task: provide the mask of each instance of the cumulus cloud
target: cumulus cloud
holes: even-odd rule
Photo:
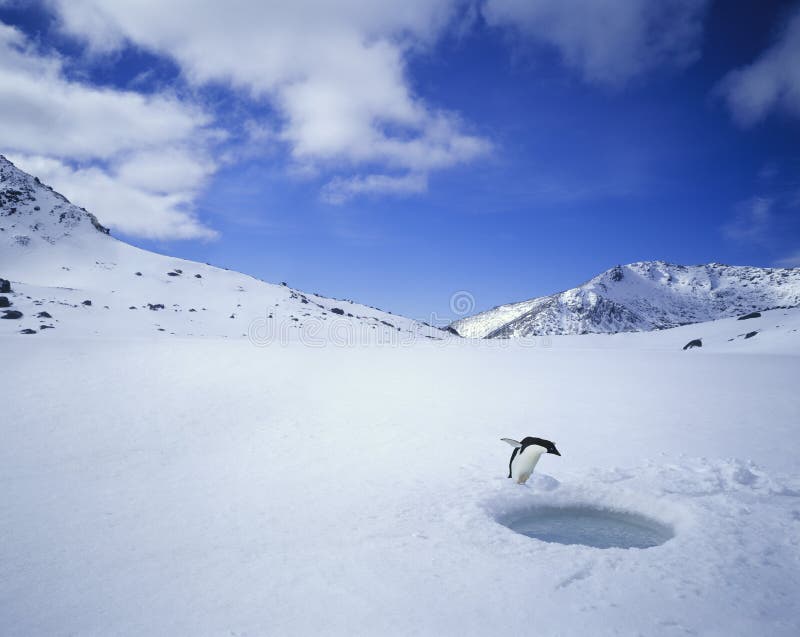
[[[21,168],[46,180],[76,203],[89,209],[113,229],[144,237],[175,238],[210,237],[213,233],[201,225],[191,213],[193,201],[199,188],[215,168],[207,157],[204,144],[214,133],[207,129],[211,118],[200,109],[169,95],[142,95],[138,93],[101,88],[67,79],[63,60],[56,55],[38,53],[18,30],[0,23],[0,141],[2,152],[15,158]],[[82,168],[69,168],[76,161]]]
[[[37,54],[18,30],[0,23],[0,136],[5,146],[20,150],[38,150],[44,148],[53,153],[78,158],[109,158],[120,152],[148,145],[159,146],[185,140],[209,122],[208,117],[199,110],[166,96],[144,96],[137,93],[98,88],[64,79],[62,60],[55,56],[44,56]]]
[[[598,84],[618,86],[635,77],[660,66],[682,68],[700,57],[700,43],[707,0],[574,0],[486,0],[482,13],[490,25],[511,28],[534,42],[555,47],[566,65],[579,70],[587,81]]]
[[[215,165],[210,159],[179,146],[155,150],[144,150],[126,157],[118,162],[116,172],[120,180],[130,186],[158,193],[167,194],[174,191],[190,192],[214,173]]]
[[[427,177],[423,174],[410,174],[398,176],[375,174],[374,175],[358,176],[347,178],[336,177],[324,189],[322,194],[323,200],[333,204],[341,204],[357,195],[366,194],[379,194],[406,195],[419,193],[427,191]]]
[[[311,171],[319,167],[357,175],[368,164],[372,174],[377,163],[388,171],[404,170],[411,176],[471,160],[490,149],[486,140],[469,132],[456,115],[433,108],[415,94],[405,71],[408,54],[431,45],[457,12],[462,0],[343,0],[337,3],[324,0],[267,1],[231,0],[227,2],[187,0],[49,0],[59,14],[63,30],[82,39],[97,53],[114,51],[130,43],[176,60],[191,85],[222,83],[238,88],[254,99],[267,101],[279,110],[281,121],[277,135],[287,145],[296,171]]]
[[[733,71],[724,78],[716,90],[725,97],[735,119],[744,126],[751,125],[764,117],[774,109],[781,109],[795,116],[800,116],[800,8],[789,20],[777,41],[752,64]]]

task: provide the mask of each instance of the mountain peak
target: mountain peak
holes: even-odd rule
[[[0,154],[0,242],[11,245],[32,246],[42,242],[52,244],[64,238],[83,233],[94,233],[109,234],[109,229],[103,226],[93,214],[73,204],[64,196],[43,183],[37,178],[21,170],[5,157]]]
[[[614,266],[579,286],[559,293],[503,306],[456,321],[452,325],[461,335],[476,338],[505,338],[521,336],[642,331],[668,328],[690,323],[719,319],[771,308],[800,305],[800,269],[763,268],[715,263],[688,266],[659,261],[641,261],[628,264]]]

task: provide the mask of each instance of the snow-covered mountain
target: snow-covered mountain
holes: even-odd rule
[[[541,335],[626,332],[654,330],[742,315],[750,312],[779,307],[792,307],[800,305],[800,268],[785,269],[732,266],[714,263],[705,265],[687,266],[671,264],[659,260],[617,266],[572,289],[553,295],[501,306],[454,322],[451,326],[463,336],[474,338],[508,338]]]
[[[18,168],[0,154],[0,278],[10,281],[11,292],[0,292],[0,326],[0,332],[146,335],[164,333],[185,336],[249,337],[260,343],[301,338],[310,343],[395,340],[422,338],[451,338],[445,331],[362,304],[305,293],[284,285],[267,283],[244,274],[142,250],[114,238],[93,214],[70,203],[65,197]]]

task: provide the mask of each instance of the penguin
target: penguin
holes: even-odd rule
[[[508,478],[515,478],[518,484],[525,484],[532,473],[541,455],[547,453],[561,456],[554,443],[548,440],[535,437],[525,437],[521,442],[508,438],[501,439],[514,447],[509,464],[509,473]]]

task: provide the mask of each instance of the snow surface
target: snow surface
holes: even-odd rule
[[[726,323],[704,326],[706,337],[731,351],[681,350],[647,342],[661,333],[623,335],[618,348],[586,348],[581,336],[555,338],[549,347],[516,341],[422,341],[406,346],[309,347],[298,342],[259,348],[242,339],[68,337],[26,339],[12,333],[0,336],[7,366],[0,460],[0,616],[6,635],[309,635],[502,635],[530,629],[545,635],[797,635],[800,627],[800,476],[797,471],[800,347],[785,332],[780,355],[765,338],[728,344]],[[674,529],[674,538],[652,549],[605,549],[546,543],[515,533],[498,521],[540,505],[588,505],[647,516]],[[505,479],[510,448],[498,438],[539,435],[555,441],[564,456],[545,456],[527,487]]]
[[[800,305],[800,268],[760,268],[745,266],[731,266],[714,263],[694,266],[674,265],[659,260],[614,267],[578,287],[553,295],[501,306],[454,322],[451,326],[463,336],[474,338],[514,338],[523,336],[647,331],[741,315],[756,311]]]

